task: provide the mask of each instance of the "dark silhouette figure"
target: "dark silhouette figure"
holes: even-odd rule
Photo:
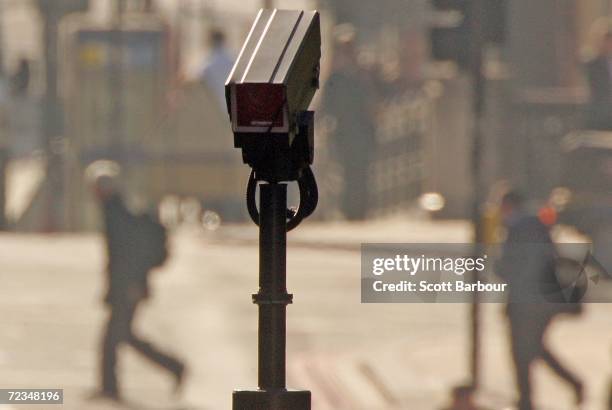
[[[116,373],[117,349],[121,343],[128,344],[151,361],[172,373],[175,378],[177,392],[183,381],[185,367],[182,362],[156,349],[153,345],[134,334],[132,326],[139,304],[149,296],[148,275],[152,268],[164,262],[161,260],[153,261],[162,251],[154,249],[144,249],[143,235],[152,235],[147,227],[155,225],[144,217],[131,214],[125,206],[110,177],[103,176],[96,179],[94,187],[95,193],[101,203],[104,217],[108,262],[106,270],[108,288],[104,299],[110,310],[110,315],[103,338],[101,372],[102,385],[101,396],[116,399],[120,398]],[[150,256],[151,251],[158,255]],[[164,254],[161,258],[166,259]]]
[[[546,331],[555,315],[562,311],[554,301],[548,299],[542,291],[544,284],[558,283],[555,278],[556,251],[548,229],[537,217],[528,215],[524,212],[522,197],[513,191],[504,196],[501,206],[502,214],[507,227],[507,238],[503,248],[503,254],[496,267],[497,272],[509,285],[509,299],[506,312],[509,320],[512,352],[519,395],[518,410],[533,410],[531,367],[536,359],[541,359],[560,377],[571,385],[576,395],[576,403],[580,404],[583,400],[583,386],[579,379],[556,358],[545,344],[544,338]]]
[[[593,129],[604,130],[612,130],[612,27],[604,35],[599,46],[599,53],[590,61],[586,65],[586,71],[590,94],[590,98],[588,110],[588,127]]]
[[[368,175],[375,148],[373,113],[373,88],[370,74],[359,66],[354,41],[354,34],[348,25],[344,30],[338,30],[334,54],[333,69],[326,83],[321,109],[333,125],[330,140],[331,153],[341,166],[344,184],[341,195],[340,208],[348,220],[360,220],[365,218],[368,208]]]
[[[30,73],[30,65],[29,61],[25,58],[21,58],[15,71],[12,75],[10,80],[11,92],[13,96],[23,96],[27,94],[29,87],[31,74]]]

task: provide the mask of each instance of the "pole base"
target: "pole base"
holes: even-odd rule
[[[300,391],[281,389],[276,389],[272,390],[235,391],[233,391],[233,410],[311,410],[311,391]]]

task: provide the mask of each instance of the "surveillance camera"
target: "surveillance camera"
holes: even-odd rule
[[[320,19],[318,11],[270,10],[260,10],[226,83],[226,99],[233,132],[235,147],[242,149],[245,162],[252,166],[265,180],[290,180],[295,178],[303,164],[312,163],[312,113],[306,114],[309,105],[319,85],[319,72],[321,53]]]

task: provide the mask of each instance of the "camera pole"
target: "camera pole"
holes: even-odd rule
[[[259,245],[259,292],[253,296],[253,301],[259,308],[258,343],[258,390],[250,391],[234,391],[233,396],[233,410],[311,410],[311,393],[307,391],[290,391],[286,389],[286,306],[292,302],[292,295],[287,293],[286,284],[287,188],[287,184],[271,183],[260,184]]]
[[[7,107],[3,106],[0,113],[0,231],[7,230],[6,209],[6,169],[8,164],[9,154],[9,140],[7,123],[8,114],[4,111]],[[5,78],[4,65],[4,47],[0,47],[0,81],[9,81]],[[4,4],[0,2],[0,44],[3,44],[2,31],[3,30]]]
[[[241,149],[243,161],[252,168],[246,189],[246,204],[249,215],[254,223],[259,226],[259,292],[253,296],[253,302],[258,305],[259,314],[258,335],[258,390],[234,391],[232,409],[237,410],[311,410],[311,393],[307,391],[295,391],[286,389],[286,306],[292,302],[292,295],[286,292],[286,233],[295,228],[317,208],[318,190],[315,177],[310,167],[314,158],[314,112],[307,110],[319,85],[321,44],[319,12],[314,11],[261,9],[225,85],[227,107],[234,135],[234,146]],[[297,182],[300,197],[297,209],[287,209],[287,186],[288,182]],[[259,211],[256,202],[258,182],[260,186]]]
[[[472,220],[474,232],[474,255],[480,255],[482,250],[483,234],[481,207],[483,195],[481,163],[482,159],[483,131],[483,119],[486,99],[485,92],[486,79],[483,72],[483,51],[484,43],[483,22],[486,17],[483,13],[484,5],[484,0],[475,0],[471,2],[469,11],[470,15],[470,69],[474,86],[473,102],[474,122],[472,140],[472,169],[473,189]],[[470,360],[470,366],[473,389],[477,389],[481,381],[481,316],[480,299],[478,292],[474,292],[472,302],[470,314],[470,337],[471,341]],[[480,275],[478,270],[472,270],[472,282],[478,282]]]
[[[258,384],[261,389],[285,389],[286,319],[286,307],[292,300],[292,295],[287,293],[286,284],[286,215],[287,185],[274,183],[261,185],[260,198],[261,207],[260,222],[259,267],[260,273],[258,294],[253,295],[253,302],[259,306],[258,377]]]

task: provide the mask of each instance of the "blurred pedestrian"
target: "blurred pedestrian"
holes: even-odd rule
[[[335,41],[332,71],[326,83],[322,103],[322,112],[331,125],[329,146],[333,157],[338,161],[342,171],[343,185],[340,204],[341,210],[348,220],[360,220],[365,218],[368,210],[368,179],[369,169],[375,149],[374,123],[375,95],[369,73],[360,66],[356,49],[354,28],[348,24],[343,24],[335,28]]]
[[[225,83],[231,71],[235,60],[229,51],[226,46],[226,38],[224,33],[218,29],[212,29],[208,34],[208,43],[210,51],[206,59],[200,72],[200,79],[212,93],[220,104],[220,108],[225,109],[226,102],[225,97]]]
[[[542,293],[545,284],[558,283],[556,279],[556,250],[547,227],[535,216],[528,215],[525,211],[522,197],[518,192],[510,191],[501,200],[501,213],[507,228],[507,237],[503,247],[502,256],[496,266],[496,273],[508,283],[509,292],[506,313],[508,317],[510,328],[511,347],[519,396],[518,410],[533,410],[531,368],[536,359],[541,359],[560,377],[573,387],[577,405],[583,402],[583,386],[580,380],[555,357],[545,343],[545,333],[555,315],[562,310],[555,310],[559,305]]]
[[[101,386],[100,396],[117,400],[121,398],[116,374],[117,350],[122,343],[128,344],[154,363],[172,373],[175,380],[175,391],[180,388],[184,379],[185,365],[180,361],[160,351],[133,332],[133,321],[140,303],[149,297],[148,279],[150,271],[163,263],[166,258],[165,232],[160,224],[146,215],[134,215],[126,207],[116,186],[116,167],[100,171],[94,170],[93,183],[94,194],[99,201],[103,211],[107,254],[106,276],[107,280],[107,289],[104,301],[110,309],[110,313],[102,343]]]
[[[586,64],[586,72],[590,94],[588,109],[588,122],[587,126],[592,129],[605,130],[612,130],[612,24],[608,21],[599,21],[593,29],[594,42],[592,56]]]

